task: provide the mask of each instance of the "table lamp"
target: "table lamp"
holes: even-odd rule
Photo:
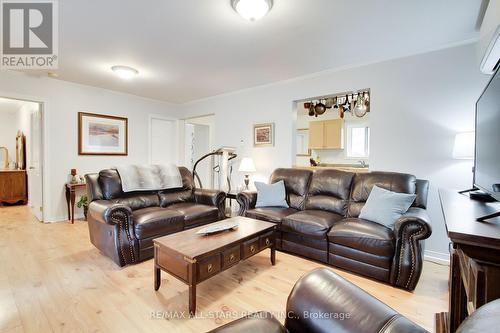
[[[242,159],[239,167],[239,171],[245,173],[245,177],[244,182],[245,182],[246,190],[250,189],[249,188],[249,173],[257,171],[256,170],[255,165],[252,159],[253,158],[246,157]]]

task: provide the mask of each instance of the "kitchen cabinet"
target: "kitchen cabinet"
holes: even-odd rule
[[[315,121],[309,123],[309,148],[318,150],[321,149],[344,149],[344,145],[343,134],[344,123],[343,119],[333,119],[335,120]]]

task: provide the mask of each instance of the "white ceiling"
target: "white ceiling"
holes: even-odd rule
[[[219,94],[300,76],[328,69],[383,60],[430,50],[478,37],[475,26],[482,0],[277,0],[268,16],[257,22],[247,22],[233,11],[228,0],[65,0],[59,1],[60,21],[59,58],[60,64],[59,79],[97,86],[176,103],[181,103]],[[122,81],[111,74],[109,67],[116,64],[132,66],[141,72],[134,81]]]

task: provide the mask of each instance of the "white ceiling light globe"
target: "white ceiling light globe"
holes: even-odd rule
[[[263,17],[268,13],[272,6],[272,0],[232,0],[232,4],[234,9],[244,18],[248,20],[253,21],[257,20]]]
[[[131,67],[125,66],[112,66],[111,68],[114,73],[119,77],[126,80],[129,80],[135,77],[139,72],[135,69]]]

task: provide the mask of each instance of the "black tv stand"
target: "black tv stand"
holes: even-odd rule
[[[491,214],[480,217],[477,218],[476,221],[481,222],[487,222],[487,220],[492,219],[498,217],[500,217],[500,211],[492,214]]]
[[[460,194],[464,194],[469,193],[469,196],[471,200],[479,201],[484,202],[494,202],[497,200],[487,193],[481,191],[477,188],[472,188],[470,189],[464,190],[457,192]]]

